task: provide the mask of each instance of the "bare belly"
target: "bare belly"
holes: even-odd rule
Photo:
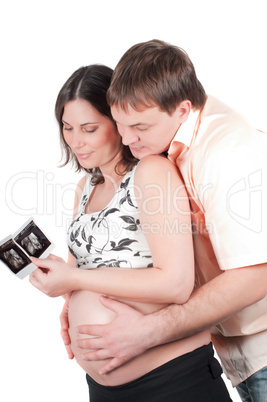
[[[71,298],[69,308],[69,331],[72,343],[71,346],[76,360],[81,367],[99,384],[113,386],[129,382],[141,376],[172,359],[189,352],[210,342],[210,335],[209,331],[198,334],[184,340],[174,342],[151,349],[115,370],[107,375],[103,376],[99,375],[99,371],[109,360],[95,361],[85,361],[81,359],[82,354],[90,350],[82,350],[76,347],[74,341],[78,339],[87,338],[88,340],[88,335],[77,334],[76,327],[80,325],[93,324],[104,324],[110,322],[114,317],[114,313],[102,306],[98,299],[100,295],[92,292],[82,290],[74,292]],[[131,305],[146,314],[159,310],[164,305],[141,303],[131,303]]]

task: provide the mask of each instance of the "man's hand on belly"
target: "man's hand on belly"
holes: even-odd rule
[[[94,351],[84,354],[83,359],[90,361],[111,359],[106,365],[102,367],[99,373],[102,375],[110,372],[135,357],[145,352],[149,347],[143,344],[142,339],[146,340],[150,339],[144,334],[145,330],[142,324],[143,314],[123,303],[101,296],[100,300],[103,305],[114,312],[116,316],[109,324],[101,325],[86,325],[78,327],[78,333],[94,336],[94,338],[78,340],[76,342],[77,346],[82,349],[94,349]]]

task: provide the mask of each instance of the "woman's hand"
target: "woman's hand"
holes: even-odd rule
[[[30,283],[45,294],[51,297],[57,297],[63,295],[77,289],[75,288],[76,282],[77,268],[74,267],[68,264],[61,258],[53,255],[51,255],[45,259],[39,259],[32,257],[32,262],[39,267],[35,271],[31,273],[30,278]]]
[[[74,355],[71,348],[71,340],[69,334],[69,321],[68,317],[69,301],[71,297],[71,293],[70,293],[66,295],[66,300],[63,307],[62,311],[60,315],[60,319],[61,329],[60,333],[62,338],[65,345],[66,350],[68,354],[69,359],[73,359]]]

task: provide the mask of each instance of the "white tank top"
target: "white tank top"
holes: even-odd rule
[[[77,263],[77,267],[85,269],[95,268],[108,266],[130,268],[141,268],[153,266],[151,253],[144,234],[140,225],[138,210],[134,192],[134,175],[137,164],[133,169],[124,176],[123,180],[110,203],[103,210],[87,214],[84,210],[94,187],[91,183],[91,177],[89,177],[85,184],[77,215],[69,227],[67,235],[67,241],[70,252],[76,259]]]

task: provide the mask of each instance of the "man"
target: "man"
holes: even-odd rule
[[[267,386],[267,215],[265,206],[267,201],[267,135],[253,130],[243,117],[213,97],[207,96],[195,73],[193,65],[183,50],[160,41],[155,40],[136,45],[127,51],[116,67],[108,94],[108,100],[124,144],[129,146],[134,156],[140,159],[148,155],[167,151],[169,157],[180,169],[187,188],[191,206],[196,265],[196,280],[199,286],[185,305],[172,305],[154,314],[145,316],[114,300],[102,298],[102,304],[116,312],[116,318],[106,326],[87,326],[80,328],[80,332],[96,336],[96,338],[79,342],[80,347],[97,349],[84,357],[92,360],[113,357],[115,358],[101,370],[106,373],[147,349],[157,345],[186,337],[208,328],[212,328],[213,342],[227,376],[237,388],[244,401],[266,401]],[[66,327],[66,310],[63,310],[62,321]],[[183,230],[175,225],[168,230]]]

